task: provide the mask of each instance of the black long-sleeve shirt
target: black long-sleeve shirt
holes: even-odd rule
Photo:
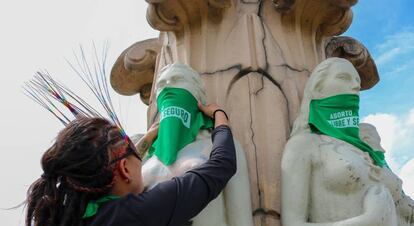
[[[119,199],[107,203],[101,206],[96,216],[90,220],[87,225],[92,226],[138,226],[142,225],[149,226],[182,226],[201,211],[210,201],[216,198],[236,171],[236,162],[235,149],[231,131],[228,126],[220,126],[215,128],[212,134],[213,147],[209,160],[200,166],[187,172],[183,175],[161,183],[149,191],[136,195],[130,194]]]

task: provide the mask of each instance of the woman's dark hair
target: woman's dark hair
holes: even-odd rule
[[[43,155],[41,160],[41,164],[44,174],[29,187],[27,197],[27,206],[26,225],[47,226],[75,226],[83,225],[82,218],[88,201],[95,199],[109,192],[114,182],[114,174],[115,164],[111,164],[111,160],[118,157],[124,149],[125,143],[118,128],[105,119],[99,118],[89,118],[83,117],[73,121],[64,128],[58,135],[54,143]]]

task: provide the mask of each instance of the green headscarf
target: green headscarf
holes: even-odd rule
[[[387,165],[384,157],[384,153],[373,149],[367,144],[360,139],[359,132],[359,96],[354,94],[343,94],[320,99],[315,99],[310,101],[309,118],[309,125],[312,132],[318,132],[344,141],[353,145],[363,151],[369,153],[370,157],[374,160],[375,164],[382,167]]]
[[[184,89],[167,87],[161,91],[157,98],[157,105],[160,116],[160,122],[157,139],[154,142],[148,153],[148,158],[155,154],[165,165],[172,165],[176,160],[178,152],[184,147],[194,141],[200,129],[206,129],[214,127],[212,119],[204,115],[198,108],[196,98],[188,91]]]

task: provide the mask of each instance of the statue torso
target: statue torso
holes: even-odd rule
[[[323,135],[310,134],[316,143],[313,147],[317,147],[316,150],[312,150],[312,169],[310,189],[311,189],[311,195],[310,222],[321,222],[336,221],[350,218],[362,214],[362,206],[365,195],[368,189],[373,185],[377,185],[381,183],[381,169],[373,164],[368,154],[363,152],[354,146],[338,139]]]
[[[200,165],[208,160],[212,149],[211,134],[207,131],[200,131],[195,141],[187,145],[182,149],[178,152],[177,159],[175,163],[169,166],[165,166],[155,155],[148,159],[144,164],[142,168],[144,182],[146,187],[151,188],[160,182],[173,178],[175,176],[181,175],[190,169],[194,168]]]

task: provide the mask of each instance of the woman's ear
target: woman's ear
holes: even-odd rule
[[[120,180],[128,182],[131,180],[131,175],[129,170],[127,166],[127,163],[126,158],[122,158],[124,159],[119,160],[118,166],[117,166],[119,174]]]

